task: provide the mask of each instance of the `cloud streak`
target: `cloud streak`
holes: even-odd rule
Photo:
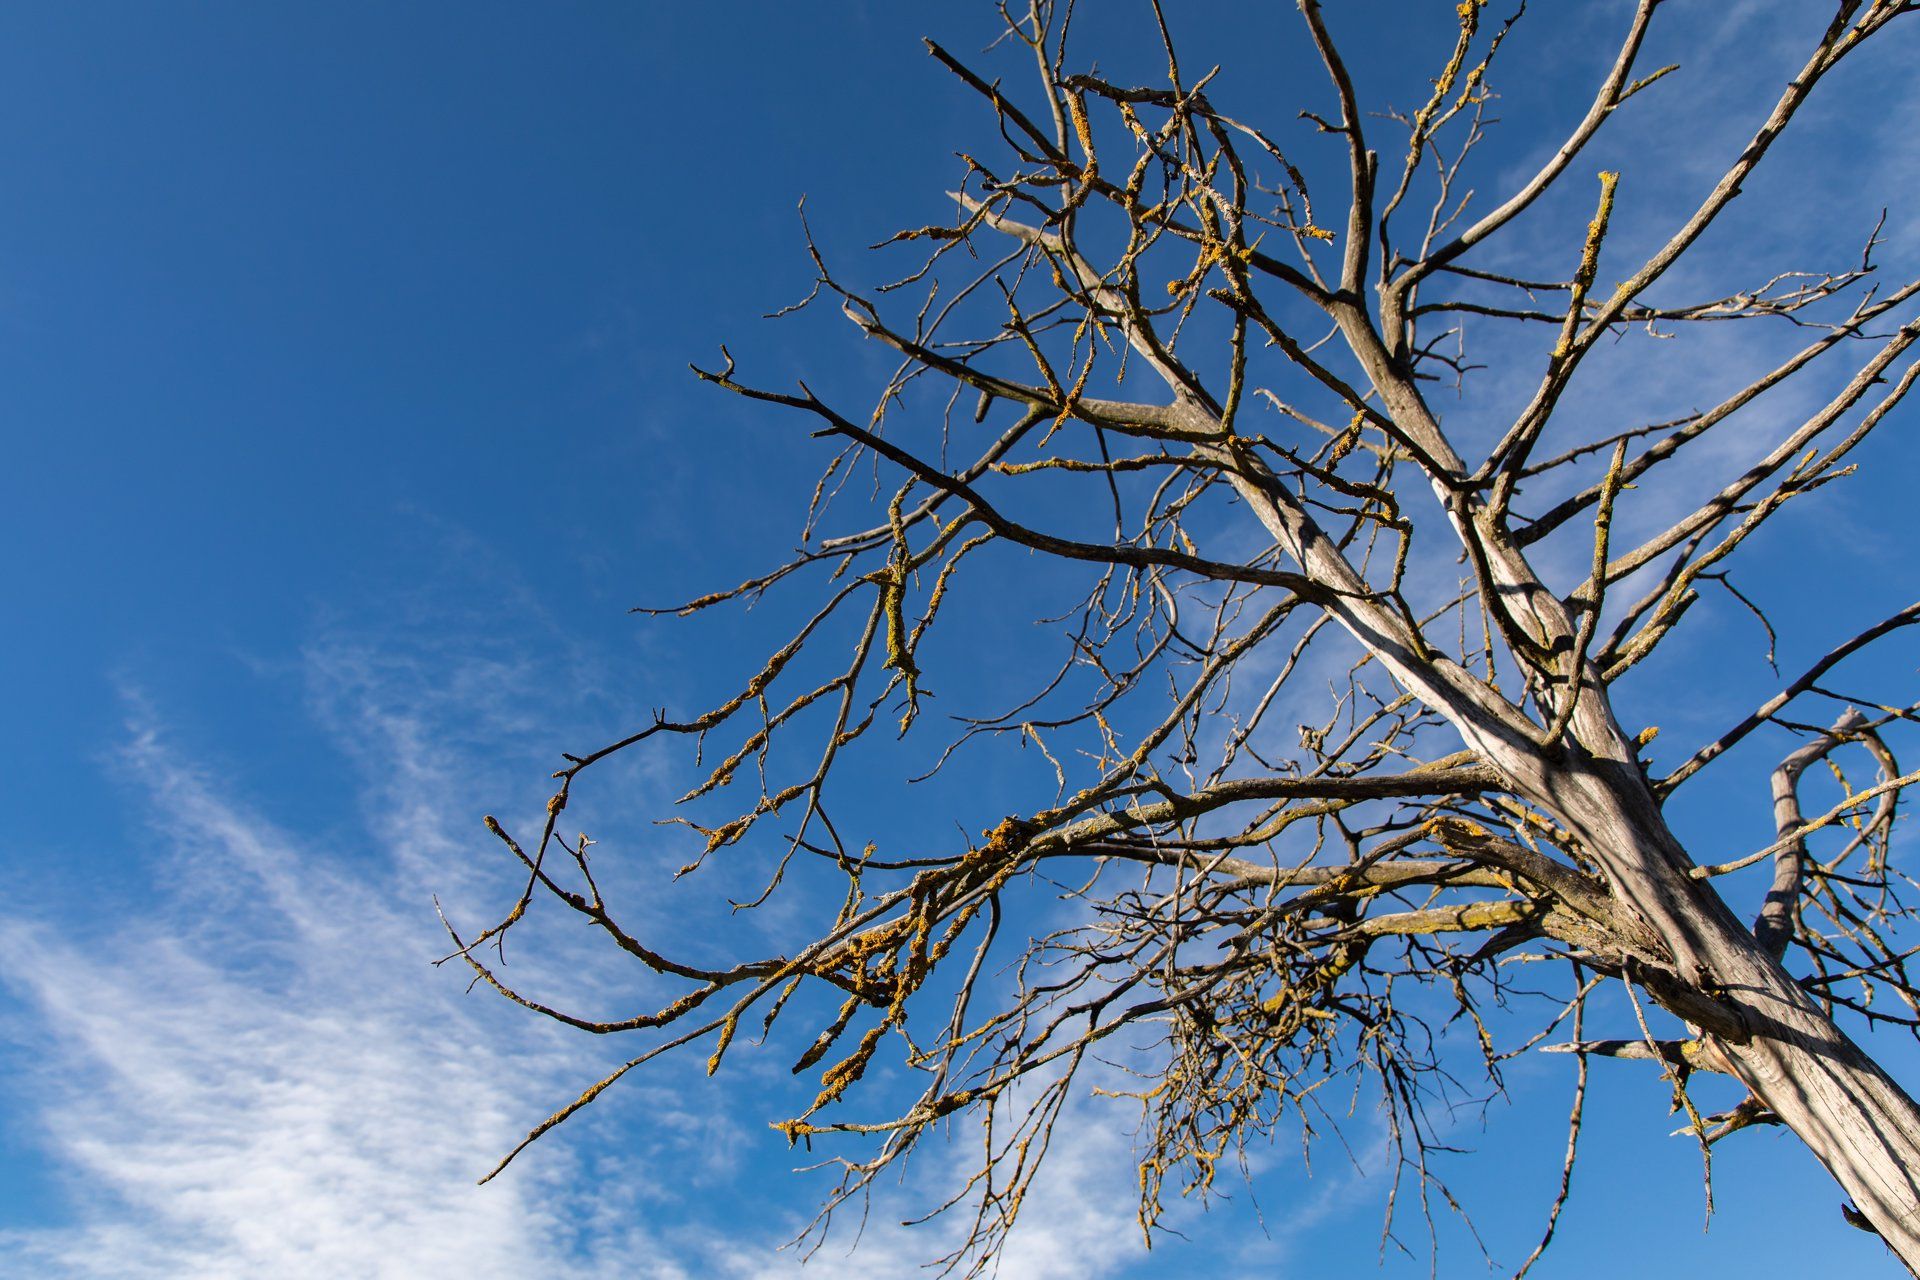
[[[0,1249],[59,1274],[254,1276],[289,1267],[306,1276],[530,1275],[570,1244],[566,1222],[532,1179],[489,1192],[473,1187],[473,1172],[514,1136],[518,1096],[552,1069],[536,1055],[509,1055],[490,1044],[484,1019],[424,976],[425,931],[373,883],[220,796],[206,777],[175,757],[150,727],[139,730],[124,760],[153,801],[160,828],[176,850],[180,887],[154,917],[113,928],[60,935],[44,924],[0,929],[0,962],[29,1012],[29,1031],[45,1065],[28,1080],[48,1147],[84,1189],[77,1226],[8,1236]]]
[[[506,663],[447,667],[431,697],[419,682],[425,667],[369,660],[369,651],[338,643],[310,651],[303,669],[316,717],[357,767],[361,834],[320,839],[284,829],[174,747],[151,711],[137,704],[115,771],[143,796],[158,841],[145,862],[162,886],[142,918],[102,922],[78,912],[0,923],[0,988],[15,1000],[0,1016],[23,1055],[14,1103],[71,1193],[68,1223],[0,1233],[0,1271],[56,1277],[333,1277],[712,1276],[758,1278],[801,1274],[800,1260],[777,1249],[804,1220],[805,1179],[747,1188],[733,1163],[748,1123],[719,1081],[693,1110],[658,1079],[640,1080],[485,1188],[473,1183],[537,1116],[591,1080],[604,1049],[487,997],[466,998],[460,977],[426,964],[446,947],[429,907],[429,890],[450,888],[462,905],[498,904],[500,884],[454,862],[488,777],[441,722],[507,721],[538,673]],[[1011,1242],[1001,1273],[1039,1279],[1107,1273],[1135,1258],[1123,1136],[1078,1131],[1058,1151],[1027,1228]],[[904,1232],[879,1207],[851,1257],[839,1233],[809,1273],[875,1277],[908,1272],[954,1245],[959,1219]],[[941,1183],[974,1153],[967,1147],[946,1170],[936,1149],[915,1184]],[[574,946],[543,946],[530,975],[566,967]],[[745,1225],[737,1214],[757,1189],[766,1195]]]

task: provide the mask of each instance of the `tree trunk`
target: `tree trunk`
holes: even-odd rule
[[[1792,1129],[1851,1196],[1853,1203],[1910,1269],[1920,1272],[1920,1107],[1884,1071],[1840,1030],[1766,953],[1750,942],[1718,948],[1710,966],[1754,1032],[1744,1044],[1713,1037],[1745,1085]]]
[[[1561,751],[1544,751],[1525,722],[1458,668],[1423,654],[1401,619],[1382,606],[1314,522],[1273,487],[1251,479],[1259,467],[1243,459],[1228,475],[1234,487],[1285,551],[1316,581],[1336,588],[1324,607],[1412,692],[1451,721],[1469,747],[1512,779],[1516,790],[1558,818],[1602,869],[1615,895],[1651,929],[1673,959],[1677,984],[1649,975],[1655,1000],[1703,1028],[1751,1091],[1805,1142],[1912,1273],[1920,1277],[1920,1107],[1822,1011],[1706,882],[1692,878],[1693,863],[1670,831],[1628,740],[1613,714],[1600,673],[1591,667],[1569,726],[1571,742]],[[1510,606],[1535,619],[1543,635],[1572,635],[1562,608],[1502,538],[1481,537],[1503,584],[1516,593]],[[1371,370],[1379,387],[1395,386],[1384,353],[1355,325],[1356,352],[1377,354]],[[1410,391],[1402,411],[1431,427],[1423,406]],[[1462,539],[1482,534],[1463,518]],[[1200,413],[1195,426],[1219,423]]]
[[[1852,1198],[1854,1205],[1912,1272],[1920,1275],[1920,1106],[1837,1026],[1736,917],[1710,885],[1687,874],[1692,866],[1669,831],[1636,767],[1589,759],[1549,773],[1543,802],[1553,808],[1605,870],[1618,895],[1635,909],[1671,952],[1681,981],[1731,1014],[1731,1026],[1704,1028],[1742,1082],[1802,1140]],[[1697,1022],[1693,1000],[1674,1012]]]

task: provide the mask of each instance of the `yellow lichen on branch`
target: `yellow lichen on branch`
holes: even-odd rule
[[[737,1030],[739,1015],[738,1010],[728,1014],[722,1025],[715,1048],[707,1063],[706,1072],[709,1077],[715,1074]]]
[[[888,1025],[884,1021],[865,1033],[853,1053],[828,1068],[821,1076],[822,1089],[809,1110],[809,1114],[817,1111],[839,1099],[848,1087],[859,1080],[869,1064]]]
[[[825,1131],[800,1119],[787,1120],[772,1122],[770,1126],[787,1137],[790,1146],[796,1144],[801,1137],[810,1136]]]
[[[1566,322],[1554,353],[1556,359],[1564,358],[1570,352],[1573,336],[1579,323],[1583,305],[1597,274],[1598,257],[1609,223],[1619,176],[1617,171],[1603,171],[1598,174],[1601,190],[1594,218],[1589,222],[1581,260],[1573,280]]]

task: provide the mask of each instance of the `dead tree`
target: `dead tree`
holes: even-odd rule
[[[816,293],[898,360],[872,411],[845,412],[809,389],[757,386],[729,358],[698,375],[836,443],[798,552],[760,577],[682,606],[683,613],[811,591],[810,617],[720,704],[567,760],[537,838],[487,825],[525,871],[526,889],[499,925],[455,940],[458,956],[509,998],[587,1030],[644,1037],[644,1050],[533,1131],[529,1143],[654,1056],[695,1044],[718,1066],[737,1033],[805,1013],[797,1071],[820,1071],[818,1099],[777,1126],[793,1143],[833,1143],[840,1205],[950,1117],[970,1115],[986,1134],[962,1265],[988,1258],[1017,1212],[1062,1105],[1100,1053],[1142,1075],[1141,1223],[1152,1232],[1166,1185],[1206,1188],[1220,1162],[1285,1118],[1324,1126],[1314,1088],[1332,1075],[1374,1082],[1402,1170],[1426,1186],[1435,1080],[1456,1070],[1431,1021],[1448,1008],[1486,1072],[1526,1048],[1625,1058],[1666,1072],[1703,1150],[1755,1122],[1787,1126],[1845,1188],[1849,1217],[1920,1267],[1920,1109],[1852,1037],[1865,1026],[1918,1027],[1904,874],[1889,855],[1904,774],[1891,748],[1915,707],[1834,693],[1827,673],[1920,620],[1920,603],[1835,634],[1828,654],[1659,777],[1640,758],[1655,729],[1622,725],[1613,691],[1657,666],[1663,644],[1761,526],[1852,469],[1848,458],[1920,377],[1917,282],[1883,285],[1868,252],[1846,269],[1784,273],[1722,297],[1680,298],[1663,281],[1735,202],[1796,115],[1843,63],[1917,6],[1896,0],[1842,2],[1744,148],[1651,253],[1623,261],[1608,231],[1635,175],[1583,170],[1581,154],[1613,118],[1668,88],[1640,56],[1660,0],[1640,0],[1582,119],[1518,188],[1470,201],[1463,176],[1488,125],[1489,79],[1513,27],[1470,0],[1416,110],[1369,112],[1315,0],[1301,0],[1302,34],[1324,68],[1298,160],[1273,131],[1216,103],[1216,73],[1190,75],[1158,10],[1166,79],[1144,88],[1072,70],[1071,8],[1035,0],[1003,40],[1036,81],[1019,94],[930,43],[997,125],[996,154],[966,158],[953,221],[898,233],[919,269],[869,297],[842,285],[816,250]],[[839,909],[785,953],[690,963],[625,927],[560,818],[597,762],[674,735],[709,753],[686,811],[711,859],[766,859],[766,899],[833,876]],[[875,849],[833,785],[850,753],[940,724],[968,748],[1031,744],[1060,794],[1035,812],[958,814],[981,838],[948,848]],[[960,658],[929,670],[945,604],[996,555],[1009,573],[1042,557],[1079,576],[1060,663],[1016,709],[973,719],[927,715],[929,688],[964,683]],[[1719,400],[1663,421],[1569,426],[1565,407],[1606,395],[1601,348],[1729,324],[1797,326],[1799,349]],[[684,986],[670,1004],[616,1021],[582,1019],[510,987],[495,947],[539,903],[580,914],[632,960]],[[1674,792],[1763,727],[1804,737],[1773,775],[1776,840],[1711,862],[1682,847],[1662,811]],[[1533,380],[1505,430],[1469,448],[1442,426],[1434,391],[1466,376],[1463,325]],[[1490,246],[1563,185],[1592,190],[1592,220],[1532,270],[1492,269]],[[1702,440],[1738,434],[1750,464],[1633,546],[1614,538],[1641,493],[1685,491]],[[1782,385],[1839,364],[1824,404],[1755,444]],[[883,1053],[919,1074],[916,1101],[861,1113],[863,1073]],[[1800,780],[1815,763],[1856,769],[1877,775],[1809,817]],[[1067,895],[1080,917],[1039,937],[1002,925],[1026,897]],[[1701,1116],[1686,1091],[1697,1070],[1734,1076],[1751,1095],[1732,1112]],[[1632,1022],[1591,1040],[1590,995],[1608,984],[1631,994]],[[1343,205],[1329,218],[1324,165],[1331,155]],[[896,316],[889,297],[910,286],[926,300]],[[1509,993],[1520,968],[1552,998]],[[828,537],[814,529],[851,510],[854,527]],[[1656,1006],[1685,1028],[1660,1038]]]

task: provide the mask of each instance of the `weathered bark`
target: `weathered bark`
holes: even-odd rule
[[[1518,791],[1555,816],[1603,871],[1616,899],[1637,915],[1673,959],[1671,975],[1638,975],[1660,1004],[1696,1025],[1733,1067],[1737,1077],[1805,1143],[1852,1199],[1854,1205],[1910,1270],[1920,1275],[1920,1106],[1825,1014],[1754,933],[1741,923],[1710,884],[1691,877],[1692,862],[1670,832],[1643,776],[1631,759],[1547,759],[1456,719],[1471,746],[1509,775]],[[1603,705],[1592,710],[1610,721]]]
[[[1909,1270],[1920,1272],[1920,1107],[1822,1011],[1753,933],[1738,920],[1710,885],[1687,876],[1688,862],[1632,765],[1597,761],[1559,771],[1551,804],[1608,875],[1617,895],[1633,907],[1672,953],[1680,979],[1728,1012],[1733,1026],[1703,1029],[1751,1091],[1808,1146]],[[1653,984],[1656,1000],[1668,998]]]

